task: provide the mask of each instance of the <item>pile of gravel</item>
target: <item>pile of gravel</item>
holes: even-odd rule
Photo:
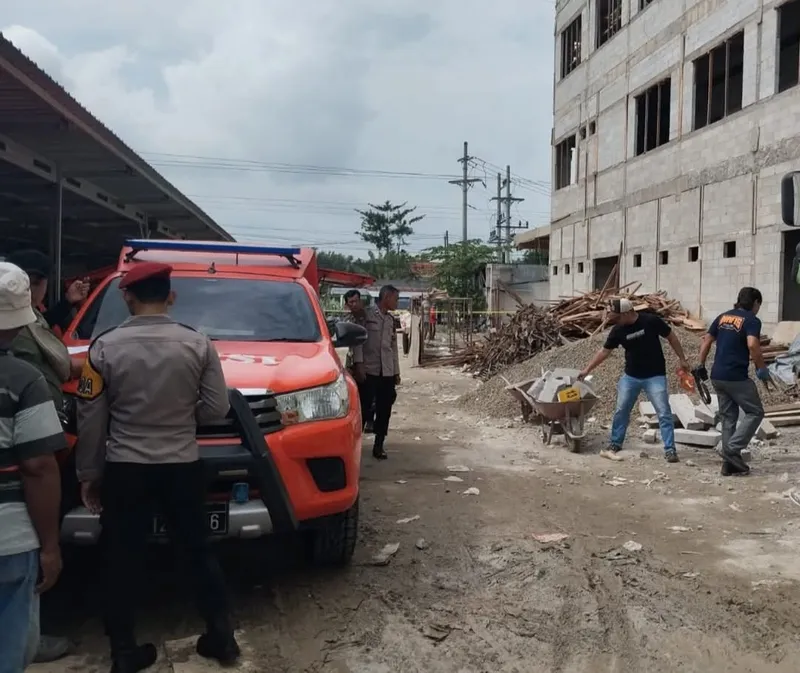
[[[582,369],[604,343],[607,334],[603,333],[543,352],[523,362],[508,368],[486,381],[475,390],[462,396],[458,401],[459,406],[479,416],[513,418],[521,415],[520,404],[505,389],[507,382],[514,383],[538,377],[544,371],[558,367]],[[591,383],[600,398],[591,414],[602,422],[610,421],[615,405],[617,383],[624,371],[624,352],[620,347],[603,364],[594,371]],[[703,332],[691,332],[681,328],[673,328],[681,343],[690,364],[697,363]],[[662,342],[667,364],[667,374],[671,393],[683,392],[679,385],[676,373],[678,361],[672,349],[666,342]],[[759,390],[765,405],[787,402],[785,393],[775,392],[768,394],[759,383]],[[714,351],[713,346],[707,364],[709,372],[713,363]]]

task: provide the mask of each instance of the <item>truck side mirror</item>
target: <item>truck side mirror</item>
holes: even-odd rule
[[[800,227],[800,171],[793,171],[784,176],[781,183],[781,197],[782,219],[785,224],[791,226]]]
[[[367,330],[362,326],[355,323],[347,322],[337,322],[333,331],[333,339],[335,348],[351,347],[363,344],[367,339]]]

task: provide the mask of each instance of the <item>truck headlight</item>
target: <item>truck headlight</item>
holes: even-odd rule
[[[277,406],[284,420],[284,424],[291,424],[346,417],[349,407],[349,391],[344,374],[340,373],[339,377],[332,383],[327,385],[300,391],[276,395]]]

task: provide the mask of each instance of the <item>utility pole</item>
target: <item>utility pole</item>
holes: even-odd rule
[[[502,251],[502,263],[510,263],[511,259],[510,251],[505,250],[505,247],[511,243],[511,229],[528,229],[528,224],[511,225],[511,205],[516,202],[523,202],[524,198],[512,197],[511,192],[511,173],[510,166],[506,166],[506,177],[503,182],[501,174],[497,173],[497,196],[492,198],[497,204],[497,233],[498,245]],[[505,186],[505,196],[502,195],[502,187]],[[501,206],[504,206],[505,215],[502,214]],[[505,235],[503,235],[503,225],[505,228]]]
[[[468,142],[463,142],[463,156],[458,161],[462,166],[462,178],[458,180],[452,180],[448,183],[458,185],[462,188],[462,241],[465,246],[468,239],[468,192],[470,185],[476,182],[481,182],[480,178],[468,178],[469,163],[472,158],[468,152]]]
[[[498,259],[501,259],[503,247],[502,246],[502,227],[503,223],[502,206],[502,177],[500,173],[497,173],[497,192],[495,197],[497,202],[496,225],[496,232],[498,251]]]

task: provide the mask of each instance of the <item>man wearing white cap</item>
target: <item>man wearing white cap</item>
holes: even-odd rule
[[[604,345],[581,373],[581,378],[585,377],[608,358],[615,349],[621,346],[625,351],[625,371],[618,384],[616,408],[612,424],[610,446],[599,454],[611,460],[622,460],[619,455],[624,441],[632,409],[640,393],[644,391],[656,411],[667,462],[676,463],[678,458],[675,446],[673,417],[669,402],[665,360],[660,339],[665,337],[679,359],[679,369],[689,372],[689,366],[679,340],[668,324],[654,314],[636,312],[629,299],[613,299],[608,304],[609,320],[615,325],[610,331]]]
[[[22,328],[37,321],[32,309],[29,278],[18,266],[0,261],[0,654],[0,672],[21,673],[35,655],[39,639],[38,594],[53,587],[62,569],[59,541],[60,475],[54,453],[66,447],[64,433],[45,379],[36,368],[14,357],[10,352],[11,343]]]

